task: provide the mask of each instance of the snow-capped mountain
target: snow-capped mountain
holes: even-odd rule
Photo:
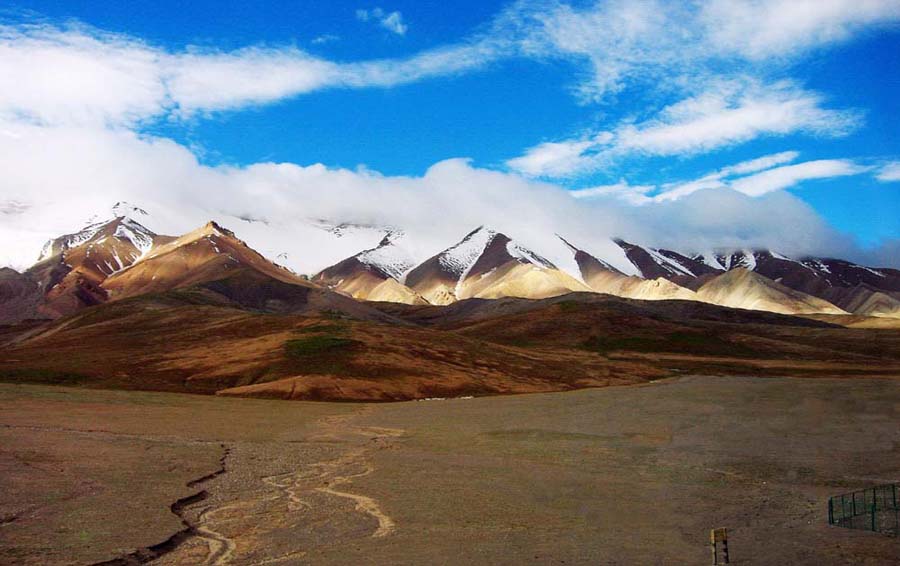
[[[511,296],[538,298],[585,290],[644,300],[696,300],[736,307],[791,313],[811,313],[840,314],[845,310],[829,301],[839,301],[847,310],[870,316],[896,316],[896,302],[900,300],[900,271],[870,268],[835,259],[807,258],[796,260],[772,251],[739,250],[725,253],[689,254],[666,249],[643,246],[616,239],[610,242],[623,256],[605,249],[603,254],[592,253],[557,235],[545,243],[563,243],[569,255],[561,260],[558,249],[554,248],[556,262],[548,260],[542,248],[527,247],[496,230],[481,227],[466,235],[462,240],[419,264],[403,276],[396,278],[382,271],[378,283],[392,277],[433,304],[446,304],[469,297],[488,298]],[[747,271],[754,275],[724,276],[735,270]],[[623,268],[622,256],[629,262]],[[858,286],[869,286],[852,292]]]
[[[692,300],[696,298],[694,292],[662,277],[647,279],[637,276],[628,276],[601,260],[568,242],[566,242],[572,251],[579,268],[582,280],[594,291],[623,297],[647,300],[680,299]],[[677,269],[673,273],[681,273]]]
[[[129,267],[149,253],[154,247],[168,242],[171,238],[159,236],[128,216],[123,215],[90,224],[80,231],[50,240],[45,244],[38,262],[24,274],[38,285],[45,297],[38,309],[39,313],[54,316],[70,313],[83,307],[106,301],[106,292],[101,285],[109,277]]]
[[[568,292],[589,290],[584,284],[570,274],[559,269],[551,262],[539,254],[514,241],[504,234],[485,227],[480,227],[467,235],[459,242],[423,262],[405,276],[405,284],[434,304],[445,304],[467,298],[494,298],[505,296],[540,298],[564,294]]]
[[[241,240],[216,219],[178,238],[158,235],[148,224],[173,226],[194,215],[183,210],[161,218],[148,207],[119,202],[102,219],[94,218],[81,229],[47,241],[37,264],[20,274],[6,269],[3,281],[10,297],[26,297],[36,305],[34,315],[56,317],[96,303],[149,292],[159,292],[249,269],[281,282],[309,286],[299,274],[312,275],[312,284],[360,300],[442,305],[469,298],[543,298],[574,292],[597,292],[644,300],[697,300],[730,306],[793,313],[855,313],[867,316],[900,316],[900,270],[867,267],[839,259],[793,258],[768,250],[737,250],[688,253],[640,245],[619,239],[587,238],[587,245],[561,234],[528,235],[527,241],[486,225],[473,230],[457,241],[444,242],[427,234],[410,234],[399,227],[303,218],[287,223],[241,215],[220,214],[240,233]]]
[[[403,245],[405,234],[401,231],[390,231],[375,248],[365,250],[321,271],[312,280],[317,283],[357,299],[377,301],[397,302],[411,304],[425,304],[425,300],[401,282],[407,271],[416,265],[412,255]]]

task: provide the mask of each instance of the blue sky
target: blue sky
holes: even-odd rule
[[[389,177],[421,177],[435,164],[451,158],[468,157],[473,168],[497,171],[573,191],[586,206],[597,200],[644,208],[690,196],[695,189],[740,191],[753,198],[785,191],[813,208],[830,227],[871,248],[900,237],[900,4],[895,0],[797,0],[793,2],[716,0],[702,4],[562,1],[480,2],[393,1],[363,2],[158,2],[18,2],[1,12],[6,46],[25,54],[16,65],[49,49],[48,67],[69,54],[110,61],[116,72],[50,85],[57,92],[79,92],[75,99],[56,100],[44,91],[47,79],[24,84],[22,95],[0,100],[0,117],[55,131],[63,127],[132,133],[188,148],[203,166],[245,168],[257,163],[323,164],[331,169],[367,169]]]

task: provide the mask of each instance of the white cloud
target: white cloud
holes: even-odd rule
[[[674,2],[659,0],[636,2],[624,0],[595,1],[574,6],[565,1],[520,1],[505,15],[526,30],[524,45],[532,53],[583,60],[589,75],[574,87],[584,101],[596,101],[618,92],[627,84],[639,83],[655,90],[661,87],[683,89],[721,74],[724,67],[733,73],[760,72],[758,65],[763,60],[769,71],[789,64],[813,48],[825,47],[844,40],[863,30],[900,20],[900,2],[893,0],[713,0],[707,2]]]
[[[334,42],[340,40],[340,36],[333,34],[325,34],[314,37],[310,42],[314,45],[320,45]]]
[[[855,175],[868,171],[869,168],[860,166],[848,160],[817,160],[797,164],[778,167],[735,180],[729,184],[735,190],[751,196],[757,196],[791,187],[805,180],[819,179]]]
[[[799,152],[795,151],[785,151],[756,158],[723,168],[720,172],[723,175],[737,175],[753,173],[794,161],[799,157]]]
[[[728,83],[719,89],[680,102],[664,109],[657,119],[635,126],[623,126],[616,133],[615,146],[623,151],[635,151],[655,155],[684,155],[707,151],[733,145],[766,135],[783,135],[796,132],[803,132],[817,135],[838,136],[846,134],[858,124],[858,113],[823,109],[821,96],[798,88],[788,83],[779,83],[768,85],[752,84],[746,86]]]
[[[655,113],[568,140],[543,143],[509,164],[530,175],[564,176],[595,169],[624,155],[686,155],[726,147],[760,137],[800,132],[821,136],[842,135],[857,125],[858,113],[826,108],[820,95],[772,78],[809,48],[832,44],[875,24],[896,20],[896,1],[859,0],[860,14],[851,14],[845,3],[823,1],[824,11],[801,24],[771,15],[775,2],[713,3],[707,11],[668,2],[607,1],[579,9],[554,0],[524,0],[513,4],[480,32],[461,41],[401,58],[338,63],[289,47],[252,46],[231,51],[192,48],[166,49],[133,38],[82,27],[0,26],[0,194],[0,225],[0,253],[34,253],[47,237],[75,229],[89,215],[121,199],[166,209],[167,232],[184,231],[210,214],[245,214],[289,223],[292,218],[316,216],[393,223],[451,239],[478,224],[492,223],[525,239],[553,230],[569,233],[575,241],[598,243],[608,234],[670,247],[773,246],[787,253],[838,253],[846,243],[807,204],[781,190],[754,198],[734,190],[694,190],[698,186],[739,188],[754,195],[806,179],[848,174],[856,165],[840,159],[778,167],[797,159],[790,151],[726,168],[681,187],[681,198],[663,201],[676,186],[654,188],[622,182],[581,192],[578,199],[558,186],[477,168],[460,159],[437,163],[421,177],[385,177],[369,171],[331,170],[323,166],[263,163],[240,168],[202,166],[188,149],[170,140],[134,134],[140,122],[267,103],[322,89],[385,87],[475,70],[510,57],[575,60],[583,71],[575,87],[583,101],[597,101],[630,85],[647,94],[634,102],[682,100]],[[767,60],[764,72],[757,63],[767,44],[777,47],[778,60]],[[399,12],[389,25],[407,31]],[[726,67],[730,81],[717,76]]]
[[[499,40],[486,39],[423,51],[408,58],[337,64],[292,47],[277,48],[251,47],[226,52],[194,48],[171,52],[130,38],[83,27],[61,28],[45,25],[0,26],[0,117],[50,124],[85,124],[125,126],[174,113],[181,115],[240,108],[249,105],[267,103],[325,88],[387,87],[482,67],[506,53],[508,45]]]
[[[0,26],[0,117],[4,116],[46,123],[132,123],[161,111],[167,104],[166,88],[160,80],[160,53],[133,39],[118,35],[99,33],[85,33],[79,30],[64,32],[57,29],[37,26],[21,29]]]
[[[384,17],[380,22],[383,27],[398,35],[405,35],[408,27],[403,21],[401,13],[397,11],[394,11]]]
[[[613,196],[631,204],[640,205],[677,201],[698,192],[714,189],[728,189],[755,197],[796,186],[806,180],[831,178],[861,174],[872,169],[845,159],[818,160],[789,165],[784,165],[795,160],[800,154],[795,151],[787,151],[756,158],[725,167],[692,180],[666,183],[661,185],[631,185],[623,179],[617,184],[594,187],[573,191],[573,196],[582,199]]]
[[[840,136],[848,133],[860,124],[859,112],[827,109],[822,106],[822,97],[787,82],[765,85],[754,82],[729,81],[703,94],[685,99],[662,109],[655,118],[640,123],[622,123],[611,131],[598,133],[588,138],[543,143],[527,150],[523,156],[507,161],[509,167],[531,176],[568,177],[591,173],[627,156],[684,156],[707,152],[742,143],[760,137],[804,133],[817,136]]]
[[[804,162],[792,165],[783,165],[795,160],[798,156],[797,152],[790,151],[765,156],[726,167],[695,180],[663,185],[660,192],[653,197],[655,201],[668,201],[677,200],[700,190],[729,188],[753,197],[793,187],[807,180],[831,178],[861,174],[871,169],[845,159],[817,160]]]
[[[887,182],[900,181],[900,161],[893,161],[882,166],[876,175],[876,179],[883,182]]]
[[[653,202],[653,198],[646,196],[657,188],[653,185],[631,185],[624,180],[612,185],[604,185],[581,189],[572,191],[572,196],[578,199],[591,199],[599,197],[615,197],[632,204],[638,205]]]
[[[599,143],[594,140],[586,140],[582,139],[557,142],[545,142],[528,150],[523,156],[509,160],[506,165],[517,171],[532,176],[560,177],[569,175],[573,171],[580,169],[584,160],[584,156],[587,151]]]
[[[381,8],[377,7],[370,10],[364,9],[358,9],[355,13],[358,20],[365,22],[372,20],[377,21],[380,26],[389,31],[397,35],[405,35],[409,27],[404,23],[402,15],[399,11],[395,11],[388,13]]]
[[[780,165],[794,161],[799,156],[799,152],[793,151],[785,151],[756,158],[725,167],[694,180],[683,182],[670,183],[662,185],[661,192],[654,196],[654,200],[658,201],[677,200],[697,191],[708,189],[718,189],[728,187],[728,178],[762,171]]]
[[[859,30],[869,25],[900,20],[900,2],[892,0],[713,0],[704,4],[701,14],[701,21],[708,31],[711,45],[751,59],[760,59],[785,56],[814,47],[845,40]]]
[[[296,49],[269,50],[257,48],[248,48],[237,52],[225,53],[190,52],[165,58],[160,77],[169,96],[180,112],[189,113],[207,110],[220,110],[273,101],[285,97],[287,93],[303,93],[336,84],[340,73],[338,65],[316,58]]]
[[[673,248],[698,249],[711,246],[760,246],[776,244],[785,253],[839,253],[843,240],[809,207],[793,196],[752,198],[735,191],[701,191],[674,202],[651,202],[639,207],[619,202],[614,192],[640,195],[644,187],[607,188],[610,198],[577,199],[560,186],[528,180],[517,175],[477,168],[461,159],[437,162],[421,177],[386,176],[367,170],[354,171],[281,163],[259,163],[244,167],[211,167],[200,164],[188,149],[169,140],[118,130],[69,126],[51,127],[20,123],[2,125],[17,137],[0,135],[0,170],[4,170],[4,182],[0,186],[0,203],[15,203],[0,221],[0,262],[22,267],[33,261],[45,239],[80,228],[90,216],[123,199],[151,211],[150,227],[164,233],[182,233],[211,218],[219,219],[271,258],[285,250],[291,259],[286,263],[303,272],[312,272],[342,258],[329,256],[312,239],[269,237],[263,225],[242,223],[237,216],[263,219],[290,232],[302,218],[328,218],[361,223],[389,224],[404,227],[422,243],[422,254],[437,252],[480,224],[488,224],[526,242],[547,242],[559,231],[588,249],[603,249],[610,235]],[[341,250],[348,256],[360,250]]]
[[[779,37],[781,53],[787,60],[814,45],[825,45],[871,26],[896,20],[896,0],[859,0],[859,14],[848,8],[849,3],[822,0],[823,10],[807,15],[800,35],[792,19],[773,17],[775,2],[720,2],[708,9],[662,1],[636,2],[617,0],[597,2],[587,8],[576,8],[558,0],[520,0],[501,12],[480,31],[456,43],[436,47],[404,58],[340,63],[316,57],[292,47],[251,46],[231,51],[190,48],[169,51],[129,36],[107,33],[83,26],[62,28],[46,24],[0,26],[0,113],[48,122],[129,124],[165,115],[174,109],[184,114],[230,109],[276,101],[325,88],[385,87],[483,68],[492,62],[513,57],[552,58],[578,61],[587,72],[575,87],[585,100],[600,100],[606,92],[617,92],[626,85],[641,84],[649,95],[680,93],[693,97],[727,66],[731,74],[761,75],[752,57],[740,49],[723,50],[727,37],[742,37],[741,33],[712,34],[725,21],[729,30],[743,21],[755,27],[754,37]],[[377,8],[358,11],[356,15],[401,35],[408,29],[400,13]],[[722,110],[731,110],[735,121],[740,121],[739,107],[731,99]],[[665,143],[665,131],[659,131],[660,143]]]

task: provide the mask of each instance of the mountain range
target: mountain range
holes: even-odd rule
[[[314,228],[330,237],[339,253],[360,234],[381,236],[376,245],[362,249],[313,274],[298,274],[259,253],[215,221],[178,237],[156,234],[141,223],[144,209],[117,202],[109,219],[87,224],[82,230],[47,241],[36,263],[21,273],[8,268],[0,269],[0,323],[13,323],[27,319],[54,319],[97,304],[235,278],[240,273],[248,288],[240,292],[248,301],[254,286],[299,287],[329,302],[339,302],[345,297],[362,301],[402,303],[412,305],[447,305],[466,299],[496,299],[507,297],[542,299],[577,292],[594,292],[641,300],[691,300],[729,307],[801,315],[854,315],[866,317],[900,318],[900,270],[869,267],[834,258],[791,258],[772,250],[738,250],[689,253],[640,245],[613,238],[602,253],[584,248],[559,233],[529,248],[509,235],[482,225],[429,257],[421,258],[421,246],[402,229],[318,221]],[[321,238],[313,244],[320,256],[330,240]],[[231,284],[233,294],[241,285]]]
[[[309,235],[310,253],[336,260],[313,274],[300,274],[259,252],[220,222],[211,221],[181,236],[159,235],[146,226],[142,208],[118,205],[111,216],[47,241],[36,263],[24,271],[0,268],[0,380],[275,398],[379,401],[563,390],[644,382],[685,372],[722,375],[881,376],[900,372],[899,272],[824,258],[791,258],[768,250],[689,254],[616,240],[585,246],[561,234],[528,245],[494,228],[476,227],[439,249],[430,250],[402,228],[315,221],[293,231]]]

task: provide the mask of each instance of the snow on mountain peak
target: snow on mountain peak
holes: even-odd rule
[[[556,267],[552,262],[543,257],[511,240],[506,245],[507,252],[513,257],[524,263],[530,263],[539,267],[550,269],[555,269]]]
[[[43,261],[74,247],[84,244],[92,239],[110,223],[108,222],[95,222],[88,225],[78,232],[47,241],[41,251],[38,262]]]
[[[124,240],[130,241],[139,251],[141,256],[146,255],[154,245],[154,238],[155,234],[140,224],[125,216],[119,223],[114,233],[114,237]]]
[[[115,217],[122,217],[131,218],[135,217],[148,216],[147,211],[141,208],[124,201],[118,201],[111,209]]]
[[[406,234],[402,231],[392,230],[386,234],[378,246],[359,253],[356,257],[361,263],[371,266],[398,280],[415,265],[415,261],[401,243]]]
[[[467,235],[460,242],[446,250],[438,257],[438,261],[442,268],[462,281],[468,272],[498,233],[492,230],[488,230],[481,226]]]

